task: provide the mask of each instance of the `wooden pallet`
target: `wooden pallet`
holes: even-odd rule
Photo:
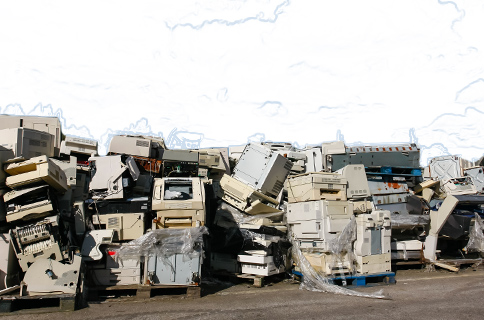
[[[267,276],[248,274],[236,273],[220,272],[216,272],[212,275],[219,278],[223,278],[231,280],[232,282],[236,282],[238,283],[242,281],[251,282],[254,287],[262,288],[266,283],[276,282],[286,275],[283,273]]]
[[[19,285],[1,291],[0,300],[0,314],[5,313],[35,313],[72,311],[83,308],[87,306],[87,289],[84,280],[84,269],[81,267],[78,285],[75,293],[50,294],[32,295],[26,295],[27,287],[23,282]]]
[[[429,262],[430,266],[435,266],[449,270],[454,272],[458,272],[459,271],[461,266],[464,265],[471,265],[471,268],[477,269],[476,268],[484,261],[480,258],[476,259],[441,259],[431,262]]]
[[[7,296],[0,296],[0,314],[5,313],[36,313],[51,312],[74,311],[77,305],[76,300],[76,294],[54,294],[52,295],[24,296],[15,295]]]
[[[256,275],[246,274],[239,274],[238,273],[237,278],[246,280],[251,281],[252,281],[254,287],[256,287],[260,288],[264,286],[264,279],[268,277],[264,276]]]
[[[201,286],[173,285],[118,285],[116,286],[98,286],[89,288],[89,300],[97,300],[106,298],[129,297],[133,297],[137,299],[148,299],[157,296],[172,296],[176,295],[178,296],[182,295],[188,298],[201,298]]]

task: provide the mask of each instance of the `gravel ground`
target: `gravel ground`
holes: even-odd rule
[[[182,296],[157,296],[144,300],[129,298],[110,299],[100,302],[90,302],[88,307],[74,312],[63,312],[32,314],[12,314],[4,315],[4,319],[19,319],[52,320],[69,318],[69,320],[86,319],[240,319],[318,319],[326,318],[333,319],[417,319],[482,319],[484,312],[484,305],[481,300],[484,295],[484,268],[480,268],[476,271],[468,269],[455,274],[444,270],[429,272],[420,269],[402,270],[397,272],[397,284],[374,287],[357,288],[359,292],[372,293],[382,289],[388,299],[372,299],[301,290],[298,284],[288,280],[257,288],[251,286],[247,283],[234,285],[222,282],[207,283],[204,289],[203,297],[198,299],[189,299]]]

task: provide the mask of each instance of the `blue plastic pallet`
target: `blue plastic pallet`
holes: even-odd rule
[[[386,273],[372,274],[360,275],[362,274],[352,275],[341,277],[329,278],[330,282],[334,284],[343,286],[347,287],[370,286],[386,284],[396,284],[395,276],[395,272],[388,272]],[[293,269],[293,274],[303,278],[302,272],[294,271]]]

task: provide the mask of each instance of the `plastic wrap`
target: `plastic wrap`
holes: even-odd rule
[[[299,268],[303,276],[300,289],[304,289],[317,292],[325,292],[344,295],[370,298],[385,299],[389,299],[389,297],[384,295],[383,294],[382,290],[375,293],[365,293],[359,292],[342,287],[331,283],[330,279],[319,273],[315,270],[304,256],[296,241],[292,248],[292,255],[293,259]]]
[[[382,290],[373,294],[363,293],[351,290],[331,283],[331,279],[316,271],[306,258],[300,248],[297,241],[293,241],[292,254],[293,259],[303,275],[300,288],[312,291],[321,292],[325,292],[346,295],[382,299],[388,299],[388,297],[382,294]],[[355,269],[353,266],[354,256],[352,248],[353,243],[356,238],[356,222],[353,218],[350,223],[345,227],[338,237],[330,241],[331,261],[330,260],[331,269],[336,265],[338,265],[346,259],[350,261],[351,269]],[[344,278],[344,273],[342,272],[340,277]]]
[[[330,240],[329,245],[330,250],[333,255],[340,256],[347,253],[353,252],[353,243],[356,239],[356,221],[353,217],[350,222],[345,227],[341,233],[339,234],[337,238]]]
[[[403,214],[399,214],[391,213],[391,221],[392,229],[411,229],[415,227],[428,225],[430,222],[430,215],[419,215]]]
[[[341,233],[339,233],[337,237],[328,241],[329,252],[325,252],[324,262],[325,270],[331,270],[331,277],[340,277],[344,279],[346,275],[351,275],[355,273],[356,269],[354,265],[356,258],[353,251],[353,244],[356,239],[356,220],[353,218],[344,228]],[[310,254],[322,254],[321,249],[304,249],[303,256],[305,253]],[[308,260],[307,256],[305,260]]]
[[[199,227],[180,229],[157,229],[149,232],[137,239],[125,244],[121,245],[117,253],[120,258],[131,258],[135,259],[144,256],[164,256],[166,257],[175,254],[184,254],[190,256],[199,254],[199,249],[203,243],[203,235],[208,234],[208,230],[204,225],[203,227]]]
[[[407,246],[405,242],[403,244],[403,258],[406,262],[408,259]]]
[[[260,239],[273,242],[276,242],[282,239],[285,235],[284,235],[273,228],[266,228],[267,229],[272,229],[275,231],[273,232],[262,232],[258,233],[251,230],[245,229],[240,229],[243,236],[244,240],[251,241],[256,241]],[[269,230],[264,230],[267,231]],[[271,233],[273,234],[268,234]]]
[[[287,269],[287,260],[288,254],[292,245],[281,232],[273,228],[266,228],[265,233],[260,233],[254,232],[250,230],[244,229],[240,229],[242,235],[244,243],[241,250],[249,251],[246,248],[265,251],[268,255],[272,255],[274,260],[274,264],[278,267],[283,264]],[[271,233],[268,229],[273,229]]]
[[[475,217],[475,221],[474,225],[470,230],[469,235],[469,239],[468,244],[464,247],[465,251],[470,252],[484,252],[484,232],[483,234],[484,227],[484,223],[478,214],[476,212]]]

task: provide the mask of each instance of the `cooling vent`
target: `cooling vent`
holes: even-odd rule
[[[278,180],[277,180],[274,185],[274,186],[272,190],[273,193],[278,194],[282,188],[283,186],[283,182],[282,182]]]
[[[136,140],[136,146],[141,147],[149,147],[149,141],[143,140]]]
[[[30,139],[29,141],[29,145],[34,146],[40,146],[41,144],[42,143],[38,140]]]
[[[288,162],[284,165],[284,169],[288,170],[292,170],[291,169],[293,166],[294,165],[290,162]]]
[[[108,229],[120,229],[120,218],[118,217],[111,217],[113,218],[108,218],[107,230]]]
[[[75,142],[90,144],[93,143],[89,140],[78,138],[73,138],[72,141]]]

